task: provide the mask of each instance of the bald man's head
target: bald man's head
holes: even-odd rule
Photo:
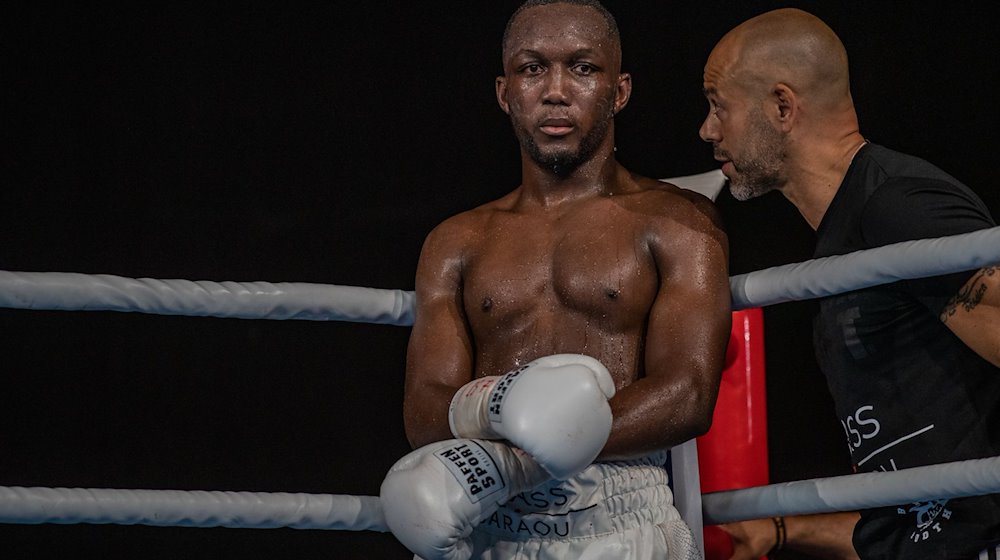
[[[781,9],[762,14],[743,23],[725,35],[712,51],[705,66],[703,88],[709,104],[709,112],[699,131],[701,138],[712,144],[715,158],[722,163],[722,171],[729,178],[730,190],[737,199],[746,200],[777,189],[798,207],[810,224],[816,227],[826,207],[830,185],[839,185],[853,156],[863,143],[850,91],[847,56],[843,44],[829,27],[813,15],[797,9]]]
[[[710,70],[730,79],[752,96],[765,96],[774,84],[781,83],[788,85],[799,95],[814,102],[817,109],[836,109],[851,104],[847,53],[836,33],[817,17],[798,9],[780,9],[763,14],[746,21],[725,35],[713,51],[706,67],[706,78]]]

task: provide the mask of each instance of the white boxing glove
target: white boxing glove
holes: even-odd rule
[[[501,442],[455,439],[432,443],[408,454],[394,464],[381,484],[380,499],[387,526],[396,538],[412,552],[426,560],[466,560],[472,555],[472,546],[468,538],[476,526],[495,512],[498,506],[516,494],[526,491],[550,479],[549,474],[526,453]]]
[[[540,358],[501,376],[491,376],[470,381],[454,395],[449,410],[449,421],[452,434],[460,438],[504,439],[526,451],[557,479],[563,480],[581,471],[596,459],[610,434],[612,417],[608,401],[615,393],[614,382],[606,367],[594,358],[577,354],[558,354]]]

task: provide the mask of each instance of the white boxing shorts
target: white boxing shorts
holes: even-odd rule
[[[673,497],[663,465],[667,455],[665,450],[642,459],[622,462],[595,463],[567,481],[553,481],[514,497],[475,529],[471,538],[475,550],[472,558],[482,560],[508,560],[513,559],[554,560],[576,559],[585,560],[697,560],[701,558],[690,529],[681,519],[673,503]]]

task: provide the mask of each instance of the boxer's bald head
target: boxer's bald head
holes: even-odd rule
[[[798,9],[779,9],[758,16],[746,21],[726,34],[712,52],[705,70],[706,80],[731,80],[733,85],[741,88],[753,97],[768,95],[774,84],[787,84],[801,97],[814,101],[817,110],[842,108],[844,103],[850,104],[850,90],[847,53],[838,36],[819,18]]]
[[[592,9],[600,15],[603,20],[605,29],[603,31],[608,40],[608,45],[614,54],[616,63],[620,68],[621,62],[621,42],[619,28],[613,15],[597,0],[525,0],[511,16],[508,21],[502,38],[502,60],[506,63],[511,48],[511,43],[517,31],[516,26],[527,12],[533,8],[555,4],[566,4],[586,7]]]

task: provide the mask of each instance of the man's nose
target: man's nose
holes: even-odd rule
[[[705,142],[717,142],[720,140],[720,136],[718,132],[718,124],[715,119],[713,114],[710,111],[704,120],[699,130],[699,135]]]
[[[554,67],[546,73],[545,89],[543,98],[543,102],[552,104],[569,105],[568,83],[569,79],[566,75],[566,71],[558,67]]]

